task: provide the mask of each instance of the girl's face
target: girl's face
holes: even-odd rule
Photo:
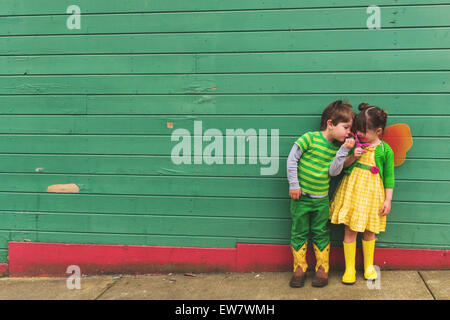
[[[357,129],[356,133],[361,143],[369,143],[369,144],[377,141],[378,140],[382,130],[383,129],[379,128],[375,130],[371,129],[367,129],[365,133],[362,132],[358,130]]]

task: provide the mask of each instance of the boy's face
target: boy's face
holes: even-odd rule
[[[341,122],[336,125],[331,124],[330,131],[334,139],[335,139],[341,142],[344,142],[347,137],[349,136],[351,129],[352,125],[352,121],[347,121],[349,122]]]

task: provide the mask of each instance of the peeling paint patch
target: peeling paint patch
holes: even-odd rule
[[[184,170],[178,170],[167,168],[161,167],[158,171],[160,175],[167,174],[174,174],[181,175],[186,174],[189,173]]]
[[[199,93],[208,92],[211,90],[215,90],[218,88],[213,86],[215,85],[210,82],[212,81],[205,81],[205,83],[204,85],[198,84],[190,85],[192,86],[182,88],[182,90],[186,92],[187,93]]]
[[[214,99],[210,96],[204,95],[202,96],[198,99],[193,102],[199,104],[200,104],[208,102],[210,102]]]
[[[52,185],[48,186],[47,191],[47,192],[64,193],[78,193],[79,191],[79,187],[75,184],[54,184],[56,185]]]

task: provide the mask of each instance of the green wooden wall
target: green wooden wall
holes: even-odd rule
[[[286,158],[294,141],[306,131],[317,130],[321,112],[328,103],[337,99],[347,99],[355,106],[364,101],[388,109],[389,124],[406,123],[412,130],[414,143],[404,164],[396,169],[396,189],[386,232],[379,235],[378,247],[450,249],[450,43],[450,2],[417,0],[375,1],[381,10],[381,29],[369,30],[366,25],[368,7],[374,1],[226,0],[127,0],[1,0],[0,8],[0,261],[7,261],[8,241],[20,241],[217,247],[233,247],[238,243],[289,244],[290,224]],[[225,133],[227,129],[279,129],[278,174],[264,177],[260,173],[261,164],[247,164],[175,165],[171,159],[171,151],[177,142],[171,141],[171,133],[180,127],[194,133],[194,121],[202,121],[203,131],[213,128]],[[68,29],[66,23],[70,16],[66,11],[71,4],[81,8],[81,29]],[[79,193],[47,193],[47,186],[70,183],[78,185]],[[341,245],[343,228],[333,226],[332,245]]]

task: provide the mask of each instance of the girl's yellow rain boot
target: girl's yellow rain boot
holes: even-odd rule
[[[377,271],[375,269],[373,265],[374,256],[375,240],[374,238],[374,240],[366,241],[362,240],[362,244],[364,260],[364,276],[366,280],[376,280],[378,277]]]
[[[354,284],[356,281],[355,259],[356,251],[356,241],[355,241],[351,243],[347,243],[343,242],[346,269],[344,274],[342,278],[342,282],[345,284]]]

